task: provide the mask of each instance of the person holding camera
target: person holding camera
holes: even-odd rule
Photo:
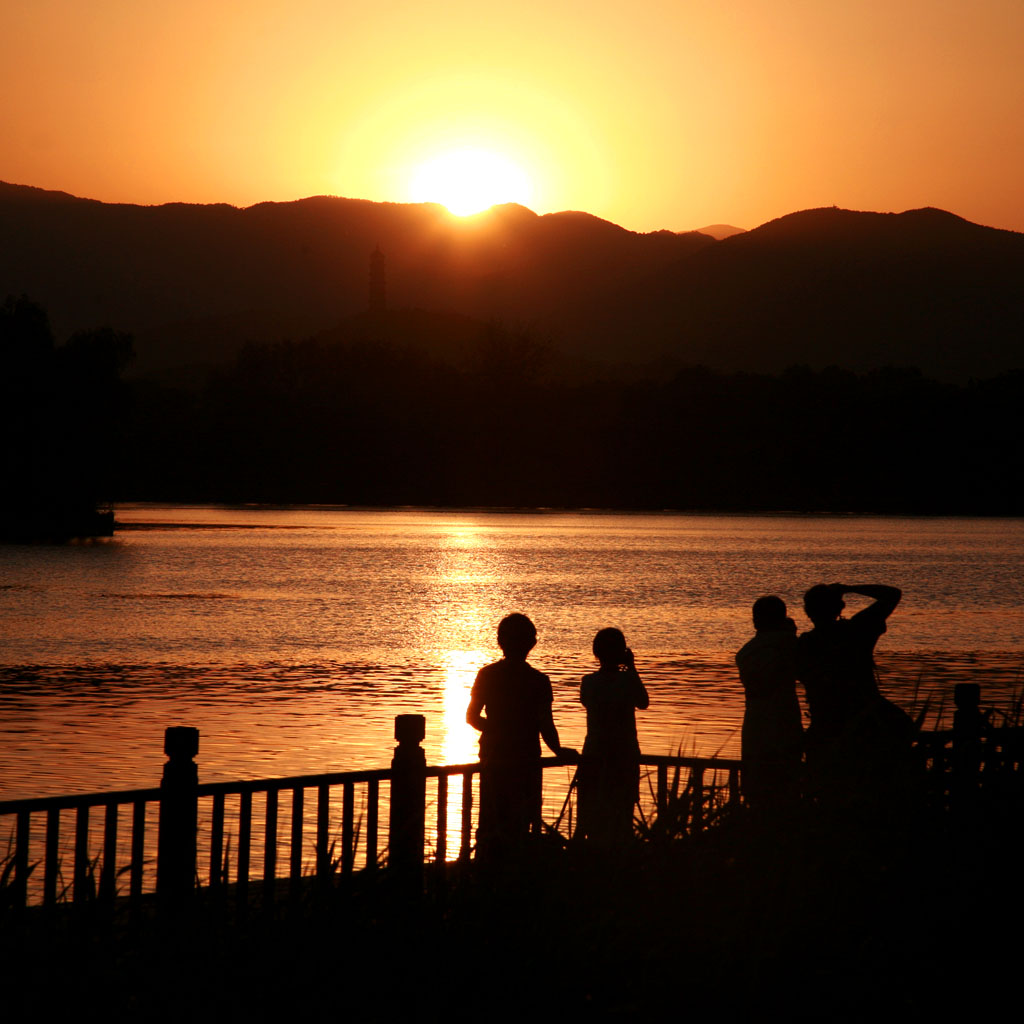
[[[615,628],[604,628],[597,633],[593,642],[593,652],[600,665],[599,670],[583,677],[579,696],[587,714],[587,730],[578,777],[580,833],[598,845],[609,847],[627,842],[632,836],[633,810],[639,794],[639,748],[634,710],[649,707],[649,696],[636,670],[633,652],[627,646],[623,633]]]

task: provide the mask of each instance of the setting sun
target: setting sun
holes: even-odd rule
[[[410,198],[415,202],[435,202],[444,205],[451,213],[461,216],[477,213],[496,204],[513,202],[528,205],[533,195],[530,180],[521,168],[503,156],[491,151],[466,148],[445,153],[421,164],[415,170],[409,185]]]

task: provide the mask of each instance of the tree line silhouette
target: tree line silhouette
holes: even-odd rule
[[[132,499],[383,505],[594,507],[660,509],[992,514],[1017,515],[1024,511],[1019,416],[1024,398],[1024,371],[1013,371],[963,385],[936,382],[914,368],[885,367],[861,374],[834,367],[817,371],[797,366],[778,374],[716,372],[700,366],[664,368],[613,367],[574,375],[549,348],[524,333],[491,325],[460,360],[389,340],[314,340],[250,345],[201,385],[190,387],[134,381],[117,496]]]
[[[127,425],[128,393],[119,376],[132,357],[132,337],[109,328],[77,331],[62,345],[56,344],[45,310],[26,297],[11,297],[0,304],[0,464],[7,500],[0,514],[0,532],[17,536],[57,536],[76,529],[100,502],[114,498],[126,468],[122,458],[121,440]]]
[[[565,358],[526,332],[491,324],[462,346],[404,343],[393,335],[375,339],[370,329],[295,342],[248,344],[234,360],[191,384],[121,378],[132,357],[132,337],[109,328],[78,332],[57,346],[43,308],[24,297],[7,299],[0,309],[0,390],[4,480],[23,518],[49,510],[93,507],[100,500],[141,500],[392,505],[989,514],[1018,515],[1024,512],[1019,410],[1024,404],[1024,370],[962,385],[933,381],[914,368],[884,367],[866,373],[795,366],[779,374],[714,371],[700,366],[583,365]]]

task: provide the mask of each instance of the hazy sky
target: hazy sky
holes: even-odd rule
[[[4,5],[5,53],[0,66],[0,179],[109,201],[250,203],[326,194],[401,202],[474,190],[490,200],[518,199],[539,212],[582,209],[636,230],[693,228],[721,221],[748,228],[793,210],[825,205],[882,211],[937,205],[980,223],[1024,230],[1024,0],[548,0],[522,0],[506,6],[467,0],[329,0],[14,0]],[[477,164],[461,169],[458,156],[426,173],[423,165],[465,149],[477,150]]]

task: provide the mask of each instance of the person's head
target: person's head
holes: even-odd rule
[[[535,626],[527,616],[520,613],[513,613],[503,618],[499,624],[497,632],[498,645],[506,657],[524,659],[536,644],[537,636]]]
[[[753,604],[752,609],[753,623],[755,630],[769,630],[785,628],[787,621],[787,606],[781,598],[773,595],[759,597]]]
[[[593,651],[594,655],[602,665],[616,667],[624,662],[626,647],[626,643],[623,633],[618,629],[611,626],[598,631],[593,640]]]
[[[816,626],[831,623],[838,618],[845,606],[842,596],[837,589],[825,584],[817,584],[808,589],[804,596],[804,608],[808,617]]]

